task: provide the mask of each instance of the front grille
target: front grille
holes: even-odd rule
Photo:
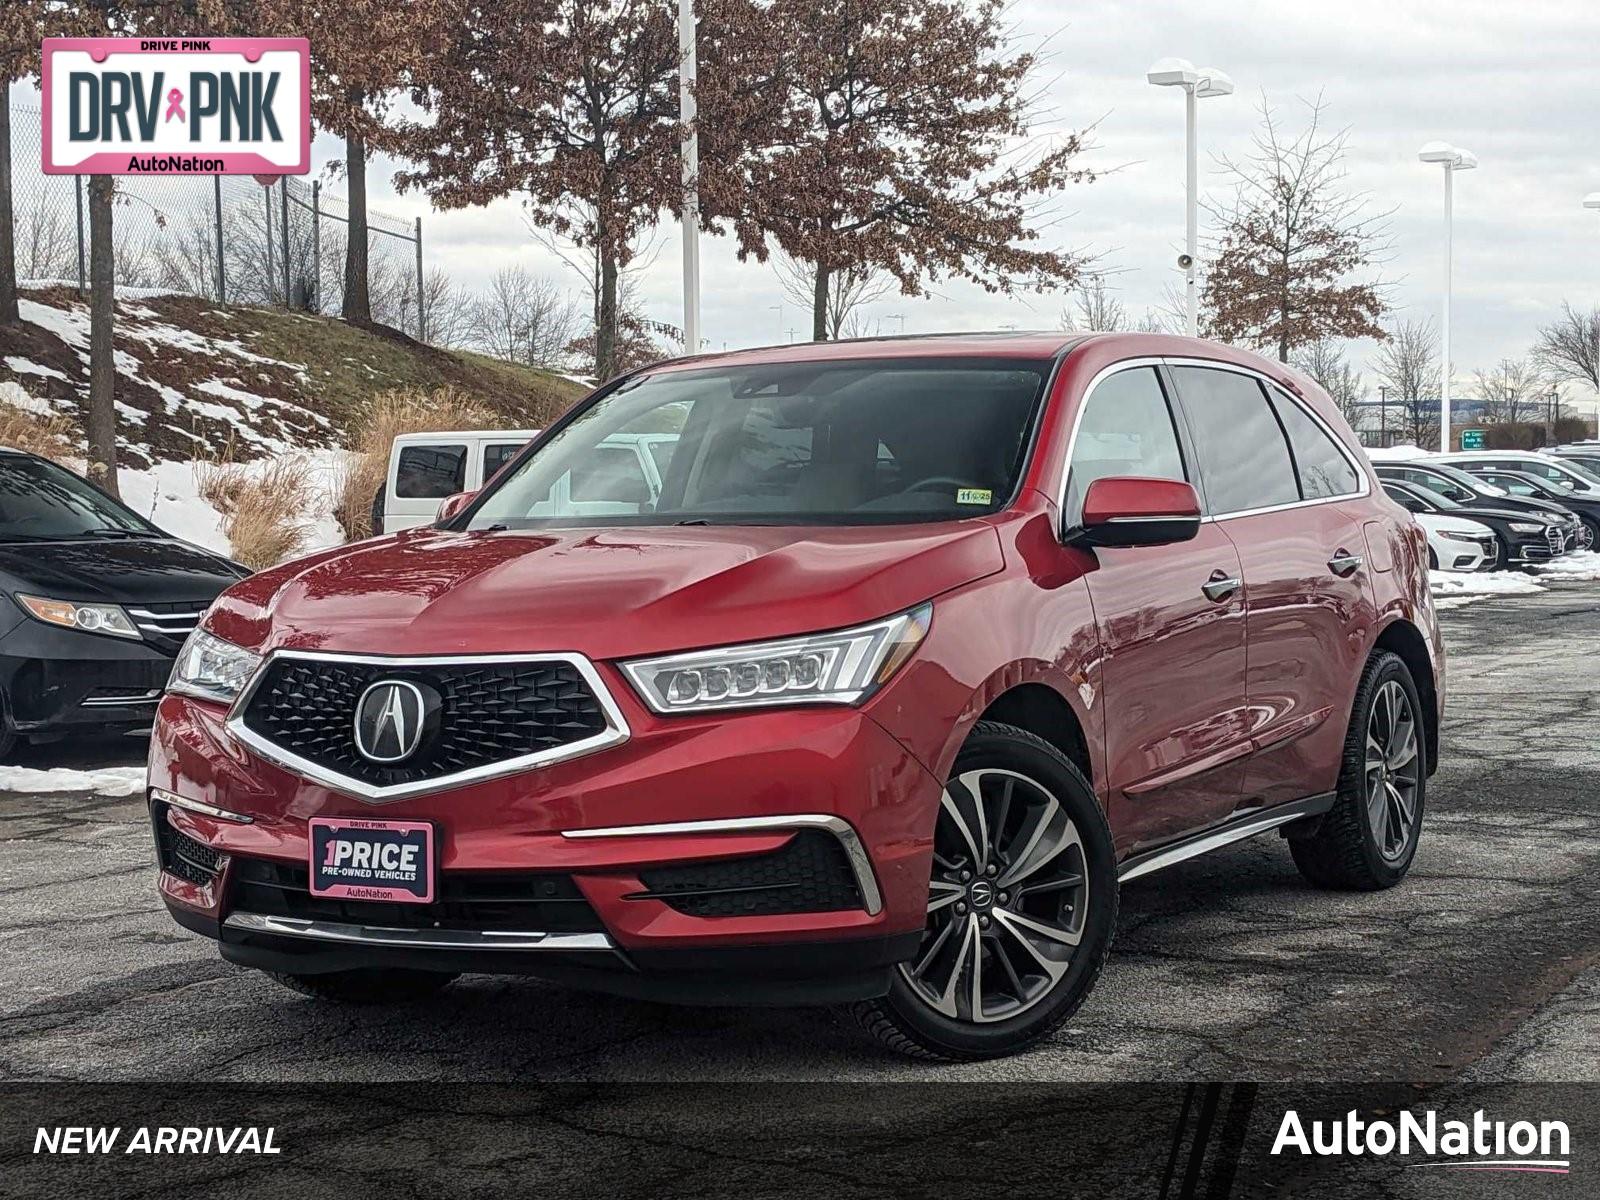
[[[150,602],[140,606],[129,606],[127,611],[146,640],[155,645],[174,652],[197,626],[199,620],[210,603],[209,599],[174,602]]]
[[[1547,541],[1550,553],[1553,556],[1561,554],[1565,547],[1565,540],[1559,528],[1552,526],[1547,531]]]
[[[609,727],[602,706],[576,665],[566,661],[472,662],[408,665],[403,660],[375,663],[358,660],[279,658],[270,661],[244,709],[242,721],[248,730],[275,745],[336,774],[375,787],[389,787],[435,780],[513,759],[559,749],[602,733]],[[438,728],[405,761],[388,765],[369,761],[355,748],[354,725],[357,703],[367,687],[382,680],[409,681],[431,687],[441,698]]]
[[[310,896],[308,868],[303,864],[234,857],[231,909],[266,915],[395,928],[535,932],[601,932],[605,928],[569,875],[552,873],[506,872],[442,872],[436,900],[428,904],[401,904]]]
[[[700,917],[767,915],[859,909],[864,905],[850,862],[838,840],[822,830],[800,830],[790,842],[772,853],[727,860],[662,867],[641,871],[640,878],[649,890],[629,897],[635,899],[659,899],[683,914]]]
[[[162,870],[199,886],[206,886],[214,881],[221,862],[221,855],[216,851],[172,827],[168,820],[165,805],[160,805],[154,815],[160,865]]]

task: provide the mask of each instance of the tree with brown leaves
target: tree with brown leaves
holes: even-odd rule
[[[1344,165],[1348,128],[1329,133],[1324,127],[1326,107],[1320,99],[1310,105],[1306,128],[1292,137],[1283,130],[1272,107],[1262,100],[1262,125],[1251,153],[1241,160],[1222,158],[1221,164],[1236,186],[1230,203],[1210,210],[1222,227],[1202,294],[1210,336],[1275,351],[1280,361],[1288,362],[1294,349],[1328,338],[1384,337],[1380,321],[1387,309],[1383,285],[1372,272],[1387,248],[1389,212],[1373,213],[1367,195],[1349,189]]]
[[[444,41],[429,47],[430,63],[415,98],[432,120],[408,124],[401,149],[420,164],[399,176],[401,185],[422,187],[435,203],[447,208],[483,205],[502,196],[521,196],[533,223],[596,254],[598,264],[596,319],[593,344],[596,377],[603,380],[615,373],[619,315],[618,282],[638,237],[679,195],[676,74],[678,62],[676,24],[670,6],[651,0],[511,0],[497,5],[464,5]]]
[[[373,321],[368,268],[369,242],[366,175],[368,151],[394,148],[394,132],[389,119],[391,101],[415,85],[418,67],[434,54],[438,43],[457,19],[458,4],[448,0],[261,0],[259,25],[276,36],[305,36],[310,44],[312,118],[319,128],[344,140],[348,227],[346,231],[342,317],[352,323],[366,325]]]
[[[894,278],[905,295],[920,295],[930,281],[960,277],[997,292],[1071,286],[1083,264],[1071,251],[1043,248],[1037,205],[1067,185],[1091,177],[1077,162],[1083,142],[1072,135],[1045,146],[1034,134],[1028,82],[1037,65],[1035,55],[1012,53],[1001,0],[702,0],[699,93],[702,207],[709,227],[731,222],[743,257],[767,258],[769,240],[810,269],[813,339],[827,339],[833,280],[838,273],[884,271]]]

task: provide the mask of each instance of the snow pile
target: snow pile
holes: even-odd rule
[[[1574,552],[1537,567],[1535,571],[1539,577],[1559,581],[1585,581],[1600,580],[1600,552],[1591,550]]]
[[[1498,571],[1473,573],[1430,572],[1430,589],[1435,599],[1435,607],[1439,609],[1454,608],[1484,597],[1534,594],[1545,590],[1533,578],[1517,572]]]
[[[65,768],[41,769],[0,765],[0,792],[32,793],[51,792],[87,792],[105,796],[125,796],[140,793],[146,785],[146,768],[142,766],[132,767],[112,767],[84,770]]]

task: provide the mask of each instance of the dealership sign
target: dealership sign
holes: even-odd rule
[[[50,38],[43,41],[44,172],[56,174],[306,174],[310,168],[310,99],[309,42],[302,38]]]

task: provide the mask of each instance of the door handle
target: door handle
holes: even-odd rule
[[[1208,581],[1202,585],[1202,591],[1208,599],[1214,602],[1222,602],[1234,594],[1242,584],[1238,577],[1227,575],[1221,568],[1213,571]]]
[[[1342,548],[1328,561],[1328,567],[1337,577],[1348,577],[1363,565],[1363,558],[1359,555],[1351,554]]]

